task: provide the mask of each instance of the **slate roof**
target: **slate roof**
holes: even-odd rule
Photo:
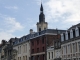
[[[76,27],[80,28],[80,23],[79,23],[75,25],[74,25],[67,30],[75,29]]]
[[[49,34],[54,34],[52,35],[58,34],[60,34],[67,31],[65,30],[53,29],[48,29],[38,32],[32,33],[34,34],[29,34],[17,39],[18,40],[13,41],[16,42],[16,46],[18,44],[24,43],[24,42],[34,38],[38,37],[42,35]]]

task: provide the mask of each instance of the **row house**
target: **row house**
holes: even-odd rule
[[[80,23],[78,24],[73,26],[69,28],[66,32],[61,34],[61,43],[62,43],[61,45],[61,49],[62,53],[61,51],[62,56],[61,54],[62,58],[62,60],[80,60]]]
[[[13,42],[13,49],[17,51],[17,52],[14,57],[15,60],[30,60],[30,41],[26,38],[30,35],[27,35],[27,37],[25,36],[24,36],[20,38],[19,38]]]

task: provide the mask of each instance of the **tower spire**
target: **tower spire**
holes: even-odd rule
[[[43,10],[42,0],[41,1],[40,11],[39,18],[39,22],[37,22],[37,30],[38,32],[44,30],[48,28],[47,25],[48,25],[46,21],[45,23],[45,16]]]
[[[43,6],[41,1],[41,6],[40,11],[43,11]]]
[[[43,6],[41,2],[40,12],[39,19],[40,24],[41,22],[45,22],[45,16],[43,12]]]

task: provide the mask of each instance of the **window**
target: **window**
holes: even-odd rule
[[[23,38],[21,38],[21,41],[23,41]]]
[[[50,58],[50,51],[49,53],[49,60]]]
[[[20,59],[21,60],[21,56]]]
[[[23,51],[25,54],[25,45],[23,45]]]
[[[73,30],[73,37],[75,37],[75,30]]]
[[[43,60],[45,60],[44,54],[43,56]]]
[[[19,53],[19,45],[18,47],[18,55]]]
[[[43,46],[43,50],[44,52],[44,48]]]
[[[53,57],[53,51],[52,53],[52,59]]]
[[[39,28],[39,31],[41,31],[41,28]]]
[[[31,60],[33,60],[33,56],[32,55]]]
[[[63,33],[64,39],[65,41],[65,33]]]
[[[21,52],[21,45],[20,47],[20,54]]]
[[[76,51],[76,45],[77,44],[73,43],[73,53],[77,52]]]
[[[46,28],[43,29],[46,30]]]
[[[57,41],[57,45],[59,48],[59,41]]]
[[[37,52],[39,52],[39,48],[37,48]]]
[[[67,51],[65,50],[67,50],[65,45],[63,48],[63,54],[67,55],[66,54]]]
[[[80,35],[80,27],[79,29],[79,37]]]
[[[38,55],[37,58],[37,60],[39,60],[40,59]]]
[[[68,39],[70,39],[70,32],[68,32]]]
[[[57,42],[55,42],[55,48],[57,48]]]
[[[44,37],[42,37],[42,42],[44,45]]]
[[[63,53],[63,47],[61,49],[62,51],[62,55]]]
[[[32,53],[34,53],[34,49],[32,49]]]
[[[23,55],[23,60],[25,60],[25,57]]]
[[[32,45],[34,45],[34,42],[32,40]]]
[[[26,60],[27,60],[27,56],[26,55]]]
[[[15,42],[13,42],[13,45],[15,45]]]
[[[21,39],[19,39],[19,42],[21,42]]]
[[[80,53],[80,42],[78,42],[79,51]]]
[[[60,41],[58,41],[58,44],[60,48],[61,46]]]
[[[37,40],[37,46],[39,44],[39,40]]]
[[[18,59],[19,60],[19,56]]]
[[[10,56],[11,54],[11,49],[10,51]]]
[[[67,46],[65,46],[66,48],[66,55],[67,53]]]
[[[68,47],[67,51],[68,49],[68,54],[70,54],[70,48],[71,50],[70,45],[69,43]]]
[[[27,43],[26,45],[26,53],[27,51]]]
[[[61,34],[61,42],[65,41],[64,40],[63,38],[63,34]]]

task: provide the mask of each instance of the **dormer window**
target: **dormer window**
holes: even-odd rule
[[[64,39],[65,41],[65,33],[63,33]]]
[[[15,42],[13,42],[13,45],[15,45]]]
[[[41,31],[41,28],[39,28],[39,31]]]
[[[71,28],[70,33],[70,38],[73,38],[73,30]]]
[[[70,39],[70,32],[68,32],[68,39]]]
[[[66,30],[66,36],[65,34],[66,40],[68,40],[68,34]]]
[[[63,42],[64,41],[64,37],[62,33],[61,35],[61,41]]]
[[[21,39],[19,39],[19,42],[21,42]]]
[[[79,28],[79,37],[80,35],[80,26]]]
[[[77,26],[75,30],[76,34],[76,38],[77,37],[79,36],[79,30]]]
[[[75,30],[73,30],[73,37],[75,37]]]

